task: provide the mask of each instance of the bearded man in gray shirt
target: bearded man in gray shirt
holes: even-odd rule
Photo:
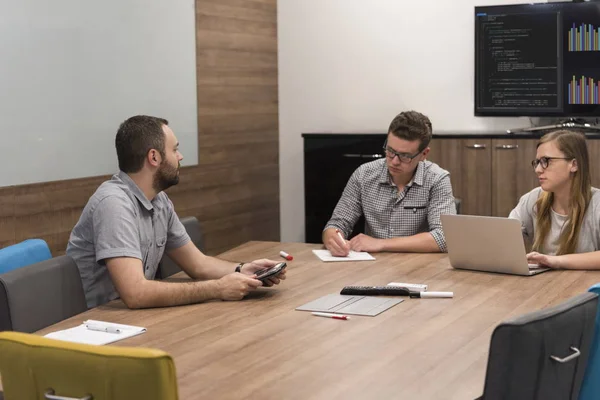
[[[204,255],[191,241],[164,190],[178,183],[180,162],[183,158],[175,135],[164,119],[148,116],[134,116],[122,123],[117,133],[115,142],[120,172],[101,185],[89,200],[70,236],[66,252],[77,264],[81,277],[88,307],[92,308],[120,297],[129,308],[138,308],[172,306],[200,302],[211,299],[238,300],[257,287],[278,284],[285,278],[285,271],[263,283],[255,277],[256,272],[273,266],[278,262],[264,259],[237,264]],[[179,283],[153,281],[160,261],[165,251],[194,281]]]

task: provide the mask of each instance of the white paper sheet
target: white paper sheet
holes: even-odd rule
[[[359,252],[351,251],[347,257],[338,257],[332,256],[329,250],[312,250],[315,255],[320,259],[325,262],[332,262],[355,261],[368,261],[375,260],[375,257],[371,256],[368,252]]]
[[[53,332],[44,336],[48,338],[86,344],[102,345],[122,340],[146,332],[146,328],[140,327],[93,320],[86,320],[83,324],[69,329]],[[99,331],[89,329],[87,325],[102,326],[109,327],[110,330],[118,330],[118,333]]]

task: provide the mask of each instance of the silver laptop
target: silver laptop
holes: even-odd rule
[[[542,268],[535,264],[528,264],[526,257],[526,251],[520,221],[514,219],[495,217],[464,215],[441,215],[442,225],[447,245],[450,263],[453,268],[502,273],[528,276],[547,271],[550,268]]]

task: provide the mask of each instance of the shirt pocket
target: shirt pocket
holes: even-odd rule
[[[403,206],[404,211],[407,212],[414,214],[422,214],[426,213],[427,209],[427,205],[425,204],[407,204]]]

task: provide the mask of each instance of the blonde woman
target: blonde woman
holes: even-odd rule
[[[537,146],[536,159],[531,161],[540,183],[539,187],[522,196],[516,208],[511,211],[509,217],[520,219],[524,237],[532,244],[532,252],[527,255],[528,262],[552,268],[577,269],[600,269],[600,202],[600,191],[591,185],[588,151],[584,134],[561,129],[547,134],[542,137]]]

